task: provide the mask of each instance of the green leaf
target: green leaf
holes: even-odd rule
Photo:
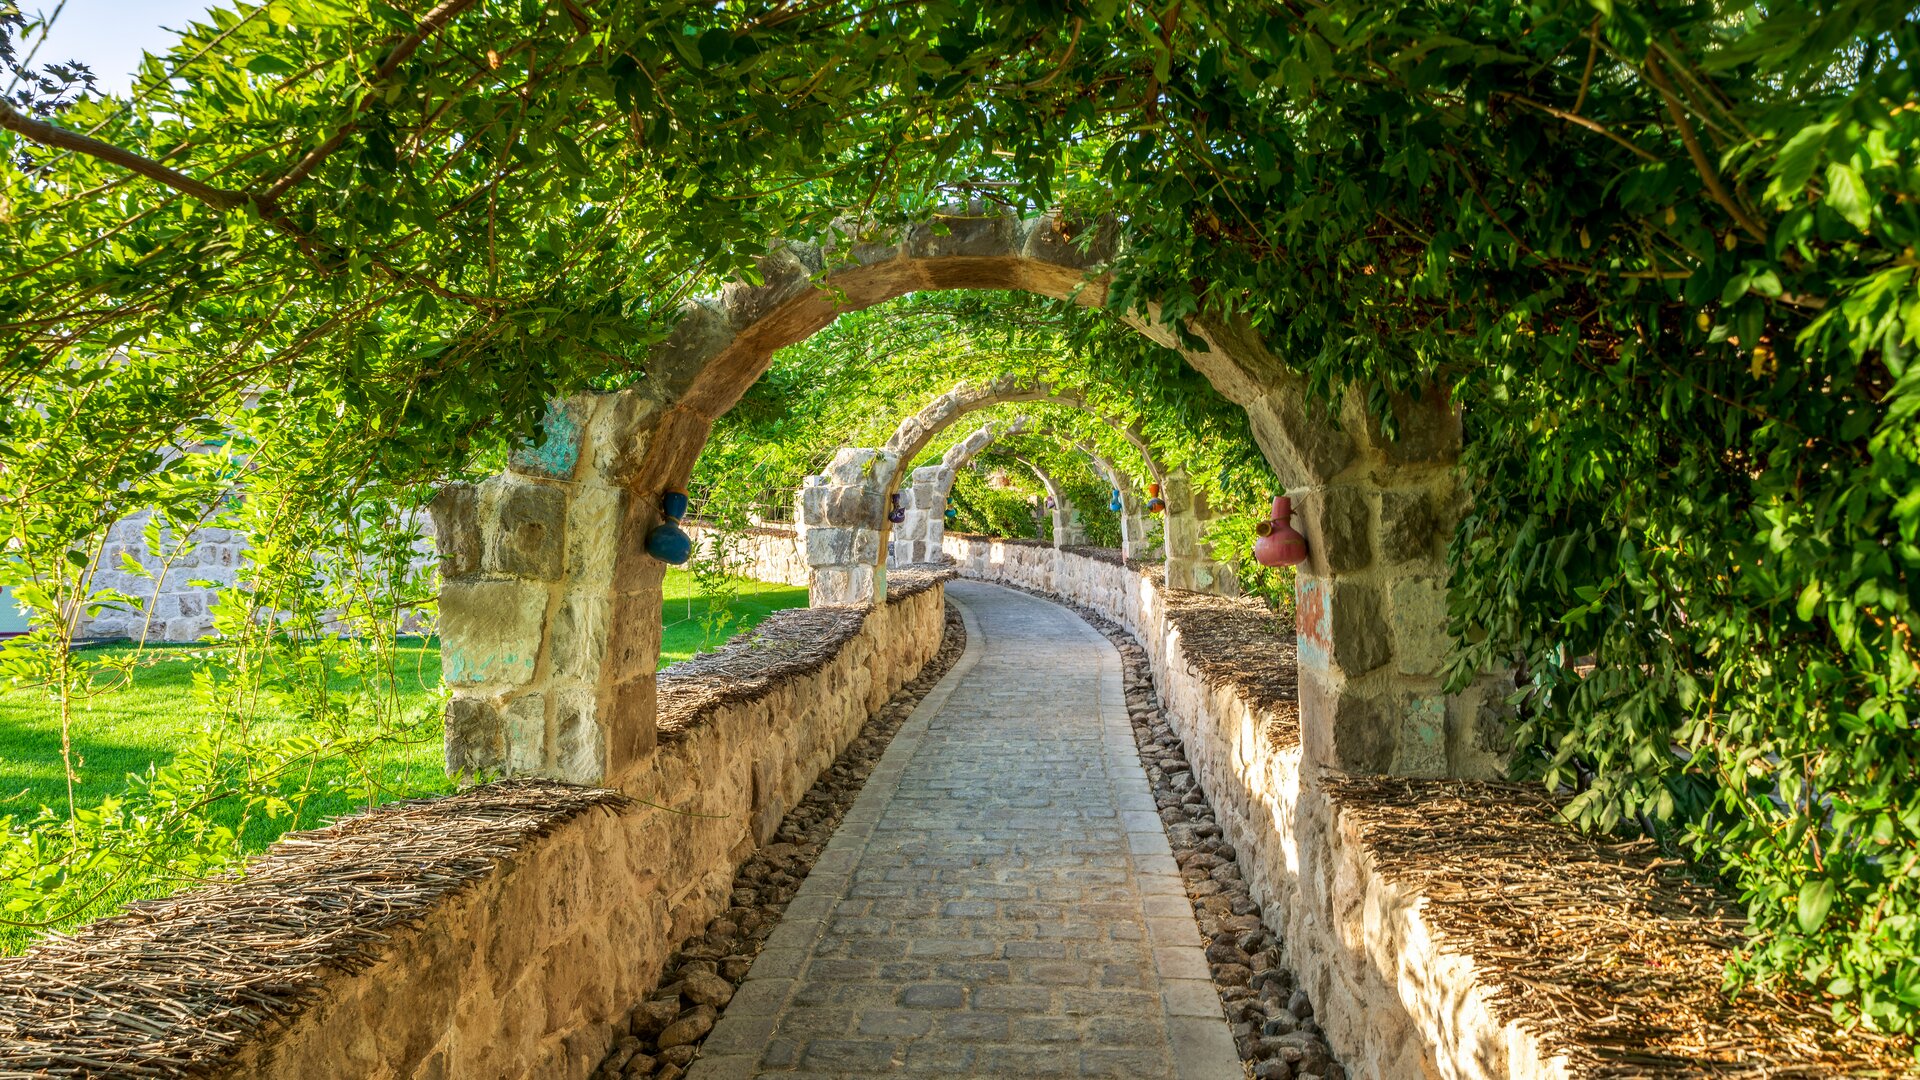
[[[1808,621],[1812,620],[1820,602],[1822,593],[1820,583],[1816,581],[1810,581],[1799,594],[1796,606],[1796,613],[1801,620]]]
[[[1803,128],[1784,144],[1769,171],[1773,179],[1765,193],[1766,198],[1783,201],[1792,199],[1803,191],[1811,178],[1828,136],[1838,124],[1834,120]]]
[[[1840,162],[1829,163],[1825,173],[1826,189],[1824,202],[1832,209],[1860,231],[1866,232],[1870,225],[1869,204],[1864,184],[1858,171],[1851,166]]]
[[[277,56],[263,54],[255,57],[246,64],[246,70],[252,73],[262,75],[284,75],[293,73],[298,69],[294,64],[287,60]]]
[[[1835,888],[1832,880],[1820,879],[1804,884],[1799,893],[1797,909],[1797,921],[1803,932],[1810,934],[1815,933],[1825,921],[1834,898]]]

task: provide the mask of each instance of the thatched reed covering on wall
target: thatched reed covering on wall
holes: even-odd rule
[[[663,743],[682,739],[718,709],[759,699],[777,687],[814,675],[834,660],[846,644],[861,633],[869,609],[863,606],[834,605],[780,610],[768,616],[747,633],[714,650],[665,667],[657,678],[657,727]],[[947,568],[923,566],[890,570],[888,577],[888,603],[896,603],[929,590],[954,575]]]
[[[1100,561],[1116,566],[1126,566],[1126,561],[1122,549],[1087,545],[1066,545],[1059,549],[1064,552]]]
[[[1266,734],[1272,747],[1286,749],[1299,745],[1299,721],[1296,632],[1290,617],[1273,611],[1255,597],[1230,598],[1164,587],[1164,572],[1156,568],[1148,574],[1161,589],[1166,620],[1178,630],[1182,653],[1209,688],[1231,687],[1244,696],[1250,706],[1273,717]]]
[[[390,804],[318,830],[290,834],[248,865],[247,877],[219,881],[169,898],[132,904],[125,913],[40,942],[20,956],[0,960],[0,1080],[70,1077],[201,1077],[218,1074],[238,1049],[259,1039],[267,1028],[312,1002],[332,972],[364,970],[377,960],[392,932],[415,923],[450,897],[489,875],[497,863],[576,816],[599,807],[618,812],[629,803],[620,793],[535,780],[501,782],[447,797]]]
[[[1570,1059],[1579,1078],[1686,1080],[1770,1080],[1909,1075],[1914,1062],[1904,1041],[1836,1027],[1825,1004],[1794,990],[1748,988],[1730,997],[1721,987],[1726,968],[1745,943],[1745,919],[1731,898],[1689,879],[1682,861],[1663,857],[1650,839],[1619,842],[1584,835],[1557,819],[1559,804],[1533,785],[1369,777],[1327,780],[1327,790],[1346,820],[1356,823],[1378,874],[1423,896],[1421,915],[1447,948],[1470,955],[1502,1021],[1516,1021]]]

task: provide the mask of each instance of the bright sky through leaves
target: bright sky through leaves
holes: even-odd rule
[[[68,0],[36,56],[36,63],[75,60],[91,66],[103,94],[125,94],[143,52],[164,52],[178,37],[173,31],[206,12],[209,0]],[[39,4],[21,4],[30,17],[53,15],[59,0],[46,0]],[[22,51],[33,47],[37,35],[27,40]]]

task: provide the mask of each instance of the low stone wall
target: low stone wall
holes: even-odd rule
[[[606,792],[541,781],[515,781],[377,811],[279,842],[245,880],[156,901],[0,963],[0,1068],[47,1076],[136,1075],[271,1078],[584,1078],[600,1063],[626,1024],[625,1007],[652,990],[673,947],[728,907],[734,872],[878,709],[933,656],[942,640],[944,577],[909,571],[877,609],[796,609],[774,613],[747,640],[661,673],[659,745]]]
[[[115,590],[143,600],[145,611],[132,611],[106,606],[80,618],[75,635],[82,638],[130,638],[156,642],[190,642],[213,634],[213,604],[221,588],[233,586],[246,560],[246,537],[241,532],[208,526],[181,537],[169,530],[160,530],[158,551],[146,535],[152,511],[141,511],[112,523],[91,580],[94,588]],[[425,572],[437,567],[438,557],[433,548],[433,524],[425,514],[412,524],[424,534],[411,569]],[[421,619],[408,632],[431,632],[432,626]],[[128,562],[140,567],[140,572],[130,572]]]
[[[1255,703],[1228,679],[1207,677],[1210,657],[1188,655],[1177,610],[1181,593],[1167,591],[1152,575],[1083,555],[975,537],[947,537],[944,547],[963,575],[1049,592],[1093,609],[1130,630],[1148,653],[1163,702],[1269,923],[1286,943],[1289,963],[1315,1004],[1316,1018],[1351,1078],[1381,1080],[1426,1076],[1502,1079],[1567,1076],[1564,1061],[1544,1051],[1520,1025],[1502,1022],[1493,1012],[1471,959],[1442,950],[1421,920],[1419,899],[1376,875],[1357,828],[1341,819],[1317,777],[1302,775],[1297,706],[1282,702]]]
[[[809,586],[809,567],[796,532],[791,529],[771,526],[759,526],[747,529],[737,541],[735,550],[739,560],[739,574],[752,579],[804,587]],[[704,549],[712,543],[713,529],[696,523],[687,523],[684,528],[699,549]]]

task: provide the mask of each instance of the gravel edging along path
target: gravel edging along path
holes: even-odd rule
[[[1252,899],[1234,848],[1225,840],[1214,811],[1192,771],[1158,697],[1145,650],[1127,630],[1092,609],[1045,591],[994,582],[1048,600],[1074,612],[1113,643],[1122,659],[1125,700],[1144,768],[1204,939],[1208,965],[1248,1076],[1261,1080],[1346,1080],[1345,1068],[1337,1062],[1314,1017],[1312,1002],[1281,961],[1282,942],[1260,919],[1261,906]]]
[[[864,725],[860,733],[783,820],[772,843],[752,855],[735,875],[731,907],[708,924],[703,933],[685,940],[667,962],[660,987],[628,1012],[628,1031],[592,1075],[595,1080],[679,1080],[796,893],[900,727],[960,657],[967,637],[957,607],[946,605],[942,642],[934,657]]]

